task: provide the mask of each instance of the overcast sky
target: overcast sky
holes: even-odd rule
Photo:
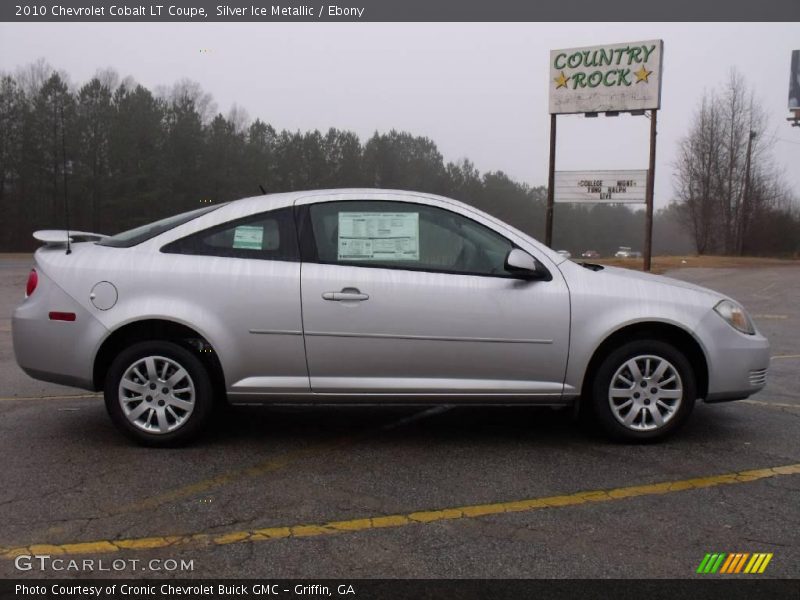
[[[785,167],[796,194],[800,198],[800,130],[786,123],[790,52],[800,47],[800,24],[747,24],[516,23],[504,24],[364,23],[344,24],[322,23],[75,23],[0,23],[0,70],[8,72],[42,57],[57,69],[67,71],[73,83],[84,83],[100,68],[112,68],[152,89],[185,78],[195,80],[213,95],[223,114],[235,103],[279,129],[302,130],[336,128],[353,130],[362,138],[393,128],[434,139],[446,160],[471,159],[481,171],[502,170],[514,178],[536,185],[546,184],[548,147],[548,61],[550,49],[663,38],[664,42],[664,76],[659,128],[656,186],[656,207],[666,205],[672,197],[672,164],[678,144],[705,89],[717,88],[735,65],[753,88],[771,118],[775,160]],[[647,167],[648,120],[627,115],[616,118],[559,117],[557,169],[643,169]]]

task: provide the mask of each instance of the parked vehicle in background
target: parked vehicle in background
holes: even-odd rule
[[[598,258],[600,257],[600,253],[594,250],[585,250],[581,255],[582,258]]]
[[[119,429],[142,444],[161,446],[185,442],[204,429],[216,404],[519,404],[574,407],[593,416],[610,436],[631,440],[656,439],[674,432],[688,417],[698,397],[710,403],[745,398],[765,387],[770,346],[738,303],[718,292],[659,276],[618,268],[573,262],[511,226],[466,204],[430,194],[370,189],[347,189],[265,195],[202,208],[112,236],[62,231],[35,232],[34,237],[46,245],[36,250],[23,301],[13,314],[12,333],[16,362],[33,378],[104,392],[106,408]]]
[[[615,254],[615,258],[630,258],[632,255],[632,251],[631,247],[624,246],[620,246]]]
[[[569,259],[572,257],[571,253],[567,250],[558,250],[557,253],[565,258]]]

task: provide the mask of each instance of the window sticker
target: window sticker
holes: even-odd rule
[[[233,248],[240,249],[246,249],[261,250],[263,246],[264,229],[263,226],[242,225],[236,227],[234,233]]]
[[[340,212],[338,226],[338,261],[419,261],[419,213],[361,212]]]

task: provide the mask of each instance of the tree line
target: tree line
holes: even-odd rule
[[[690,232],[698,254],[796,254],[800,249],[800,219],[795,198],[782,171],[776,167],[772,154],[774,135],[769,129],[767,115],[741,74],[732,69],[726,82],[718,89],[705,92],[694,114],[687,134],[681,141],[675,168],[675,190],[678,213]]]
[[[23,251],[37,246],[29,234],[36,229],[65,227],[65,198],[72,229],[113,233],[212,202],[222,202],[259,193],[259,185],[271,192],[340,187],[378,187],[415,190],[445,195],[470,203],[543,240],[546,190],[516,181],[501,171],[480,172],[468,159],[445,161],[433,140],[402,131],[376,132],[363,142],[354,132],[331,128],[327,131],[279,131],[262,118],[251,119],[235,105],[225,116],[217,110],[213,98],[197,84],[186,80],[153,90],[105,70],[81,85],[70,85],[68,76],[39,61],[0,78],[0,251]],[[557,205],[555,211],[554,247],[577,253],[590,248],[609,256],[621,245],[642,249],[644,214],[621,205]],[[681,203],[655,213],[654,253],[683,254],[692,250],[685,208]],[[764,212],[754,211],[751,227],[757,227]]]

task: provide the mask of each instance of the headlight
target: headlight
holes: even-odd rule
[[[734,328],[743,333],[751,335],[755,334],[755,328],[750,318],[744,309],[737,304],[729,300],[722,300],[713,308],[717,313]]]

